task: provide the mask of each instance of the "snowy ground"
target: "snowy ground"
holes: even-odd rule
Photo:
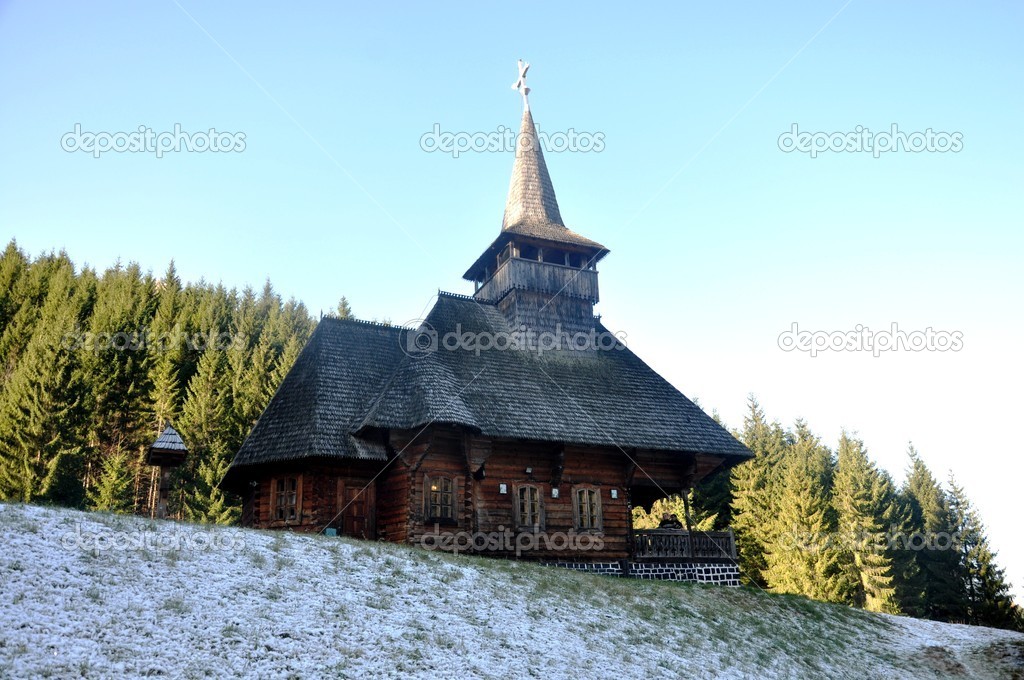
[[[867,678],[1024,677],[1024,635],[883,616],[740,589],[643,582],[593,576],[520,563],[443,555],[401,546],[238,529],[212,528],[95,513],[0,504],[0,677],[245,677],[576,677]]]

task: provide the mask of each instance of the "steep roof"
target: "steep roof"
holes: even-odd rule
[[[490,259],[515,235],[563,245],[573,246],[594,251],[594,257],[599,261],[609,250],[599,243],[578,234],[566,227],[563,221],[530,109],[525,107],[523,114],[511,179],[500,233],[497,238],[465,274],[465,278],[472,279],[482,264]]]
[[[150,447],[151,450],[169,451],[178,452],[187,452],[187,448],[179,434],[172,425],[168,423],[163,431]]]
[[[620,342],[612,349],[533,351],[491,349],[478,352],[464,349],[446,350],[441,342],[437,351],[405,359],[362,423],[363,427],[411,428],[431,422],[459,424],[493,437],[690,452],[749,457],[750,451]],[[495,306],[460,296],[442,294],[425,322],[443,339],[447,333],[510,334],[512,330]],[[602,324],[596,323],[596,333],[610,333]]]
[[[313,457],[384,460],[387,456],[382,445],[350,436],[364,418],[365,412],[395,371],[403,354],[399,343],[403,328],[352,320],[325,318],[320,323],[235,457],[232,467]]]
[[[522,222],[546,223],[564,228],[557,201],[530,110],[526,108],[523,113],[520,132],[518,137],[515,159],[501,230],[507,230]]]
[[[233,461],[232,470],[249,465],[310,457],[383,459],[386,453],[372,433],[376,429],[411,429],[435,423],[457,424],[491,437],[711,454],[747,458],[751,452],[622,344],[609,350],[558,350],[539,353],[519,350],[447,350],[440,342],[434,351],[406,355],[411,330],[352,321],[323,319]],[[435,332],[440,340],[450,333],[512,333],[504,317],[493,305],[443,292],[419,332]],[[598,333],[608,331],[597,323]]]

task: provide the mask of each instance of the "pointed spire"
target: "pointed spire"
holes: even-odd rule
[[[503,231],[522,223],[541,224],[552,224],[564,227],[553,188],[543,155],[527,97],[530,91],[526,84],[526,74],[530,65],[519,60],[519,77],[513,88],[519,90],[523,97],[524,108],[520,131],[517,141],[516,154],[502,226]]]

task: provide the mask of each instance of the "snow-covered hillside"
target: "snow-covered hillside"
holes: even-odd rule
[[[413,677],[824,677],[874,678],[1024,677],[1024,635],[869,614],[845,608],[737,589],[619,580],[512,562],[449,556],[406,547],[330,538],[218,528],[0,503],[0,677],[246,676],[261,677]]]

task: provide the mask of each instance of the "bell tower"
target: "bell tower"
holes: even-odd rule
[[[605,247],[568,229],[563,222],[529,105],[526,77],[530,65],[519,60],[519,78],[512,87],[522,93],[523,113],[511,180],[500,235],[466,272],[464,278],[474,282],[476,299],[496,304],[514,330],[521,327],[540,332],[561,330],[567,333],[589,332],[594,326],[593,306],[599,301],[597,262],[609,252]]]

